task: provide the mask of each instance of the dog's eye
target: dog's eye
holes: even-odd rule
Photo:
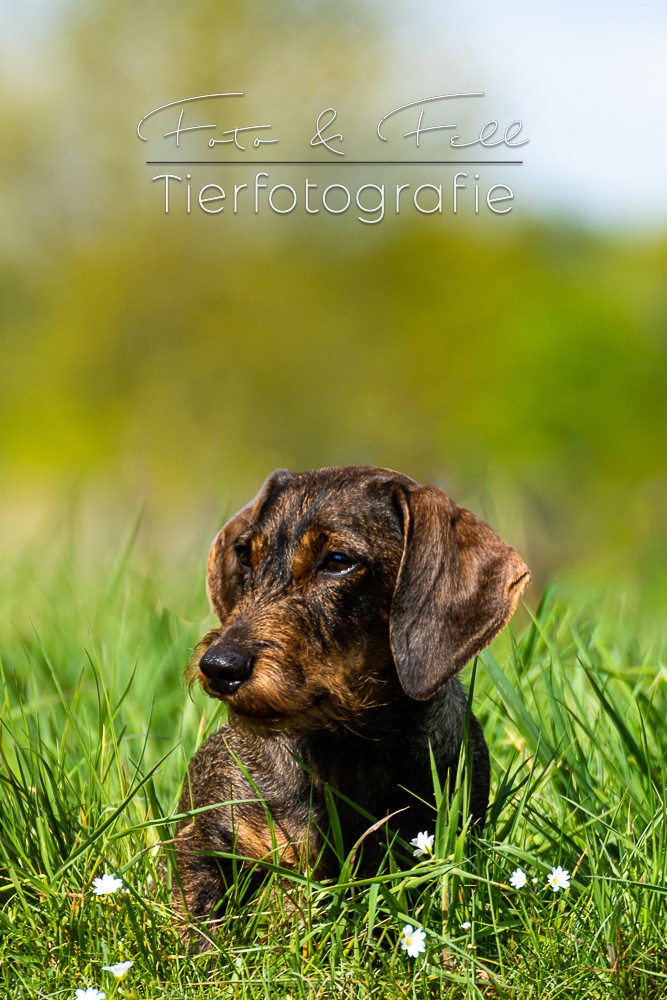
[[[249,546],[241,544],[235,547],[235,551],[239,568],[245,573],[249,572],[252,568],[252,566]]]
[[[320,572],[336,575],[342,575],[347,573],[354,569],[357,565],[355,560],[341,552],[330,552],[324,556],[318,568]]]

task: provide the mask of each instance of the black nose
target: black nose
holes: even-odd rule
[[[204,653],[199,662],[199,668],[213,690],[217,693],[223,695],[231,694],[239,688],[241,684],[249,678],[252,672],[254,661],[254,657],[236,647],[218,644],[213,645]]]

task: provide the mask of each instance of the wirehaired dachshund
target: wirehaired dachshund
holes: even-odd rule
[[[189,671],[207,693],[228,705],[228,722],[202,745],[192,761],[181,799],[181,812],[200,810],[180,826],[175,847],[181,894],[176,906],[201,922],[211,918],[233,875],[229,853],[252,861],[273,860],[293,870],[309,864],[320,878],[335,872],[335,857],[327,831],[329,790],[334,795],[345,852],[361,845],[360,868],[368,873],[381,855],[371,845],[387,831],[374,821],[389,817],[390,828],[408,840],[434,824],[432,759],[443,785],[456,774],[466,719],[467,699],[456,675],[509,621],[530,578],[525,562],[483,520],[457,505],[442,491],[385,468],[341,467],[294,473],[280,469],[269,476],[257,496],[222,527],[209,552],[207,576],[209,598],[220,624],[201,641]],[[489,792],[489,756],[480,725],[468,714],[471,820],[483,825]]]

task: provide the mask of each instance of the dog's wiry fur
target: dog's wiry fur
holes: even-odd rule
[[[338,813],[346,851],[351,849],[375,819],[397,812],[390,825],[408,839],[433,826],[431,751],[443,783],[457,765],[464,727],[467,699],[455,675],[508,622],[530,577],[524,562],[486,523],[454,503],[442,491],[382,468],[346,467],[291,474],[283,469],[269,476],[256,498],[222,527],[210,550],[207,578],[210,600],[221,624],[203,639],[189,672],[209,694],[229,704],[229,722],[203,745],[192,761],[180,809],[204,809],[178,831],[176,853],[185,909],[198,920],[207,920],[224,893],[232,869],[210,852],[235,853],[250,860],[274,856],[291,869],[317,862],[320,877],[333,871],[332,854],[322,850],[327,821],[324,784],[339,792]],[[480,826],[484,821],[489,789],[489,754],[477,721],[470,717],[471,815]],[[369,871],[377,861],[368,842],[362,863]]]

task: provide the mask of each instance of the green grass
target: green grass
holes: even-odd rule
[[[321,998],[338,997],[667,998],[667,820],[665,800],[666,676],[656,644],[635,634],[633,610],[608,595],[597,602],[554,589],[544,595],[535,612],[478,658],[473,703],[492,751],[493,781],[489,823],[474,855],[445,804],[433,815],[436,855],[402,867],[390,851],[376,880],[355,881],[352,858],[336,884],[319,884],[307,874],[291,877],[269,864],[260,896],[229,907],[209,953],[189,953],[172,927],[166,853],[156,847],[172,837],[180,784],[195,746],[221,721],[221,708],[196,692],[191,698],[181,681],[182,669],[207,622],[198,565],[144,568],[132,542],[91,559],[77,556],[77,545],[65,538],[37,544],[5,562],[0,572],[1,636],[0,821],[0,996],[16,998],[74,997],[75,989],[92,985],[112,996],[148,998]],[[413,960],[399,945],[406,922],[426,931],[426,952]],[[103,898],[92,894],[92,880],[107,871],[122,876],[128,891]],[[557,893],[546,887],[546,876],[556,864],[571,871],[571,887]],[[126,980],[118,985],[100,966],[125,960],[135,962]],[[513,891],[507,880],[517,866],[530,876],[526,888]]]

